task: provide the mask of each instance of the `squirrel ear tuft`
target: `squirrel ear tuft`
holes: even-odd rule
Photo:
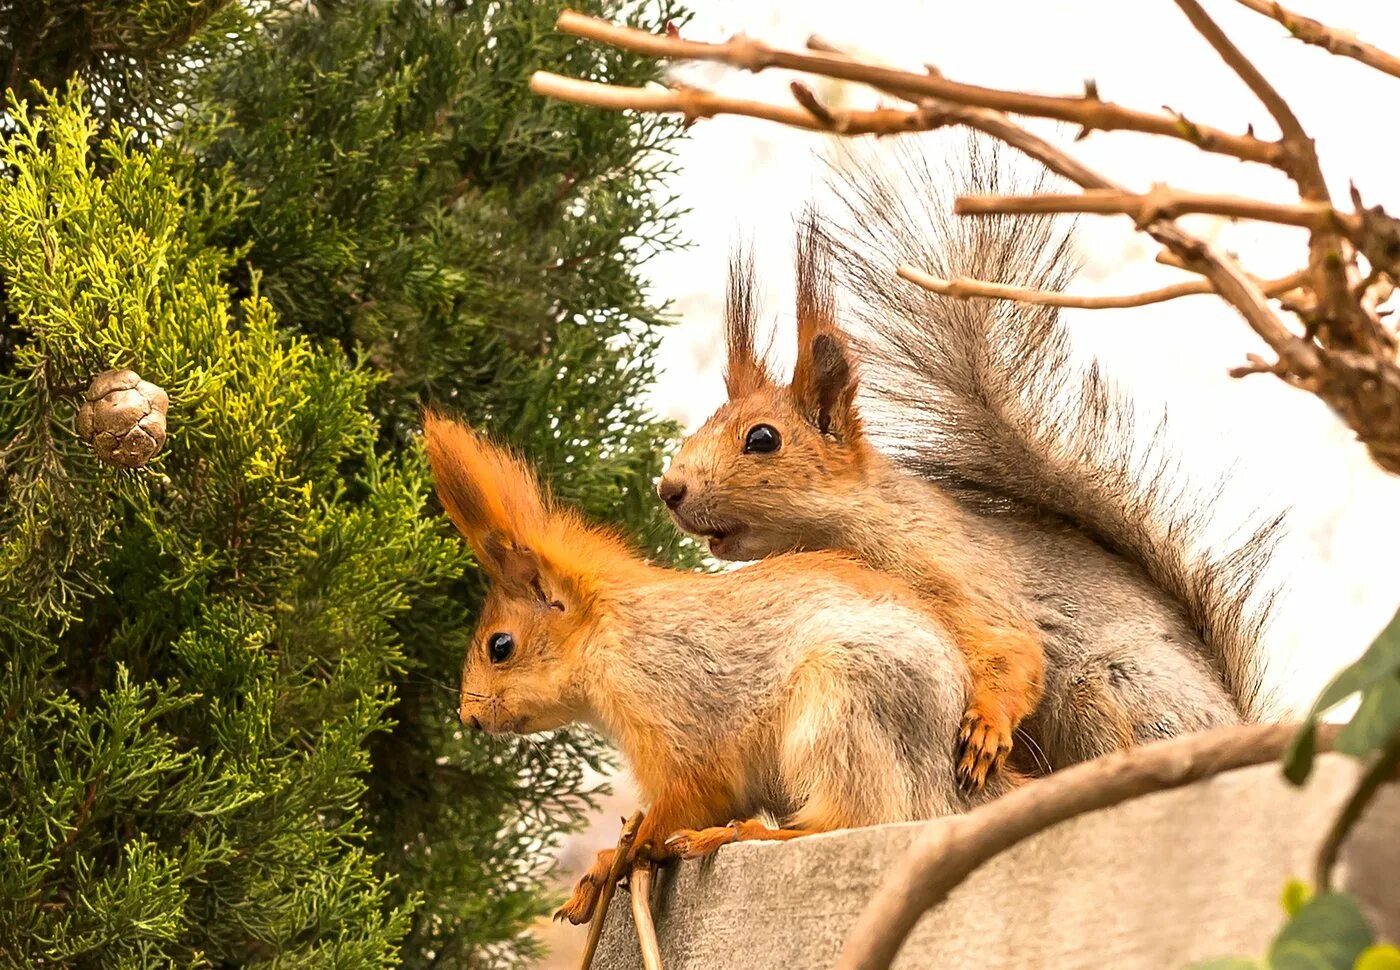
[[[439,500],[454,525],[472,547],[479,561],[497,580],[509,580],[513,574],[539,568],[530,549],[547,526],[551,514],[546,499],[531,469],[508,451],[494,445],[467,426],[428,410],[424,415],[425,448]]]
[[[724,375],[728,396],[732,401],[774,384],[767,367],[764,354],[759,353],[756,340],[757,316],[755,270],[752,251],[741,246],[731,255],[725,313],[727,356]]]

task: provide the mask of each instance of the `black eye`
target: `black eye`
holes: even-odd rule
[[[488,656],[492,663],[503,663],[511,657],[515,649],[515,640],[509,633],[499,632],[492,635],[488,641]]]
[[[781,437],[776,428],[766,424],[758,424],[749,429],[746,436],[743,451],[747,453],[771,453],[777,451],[781,445]]]

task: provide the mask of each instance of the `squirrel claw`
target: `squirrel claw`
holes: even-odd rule
[[[957,769],[958,778],[962,786],[969,791],[979,791],[984,787],[989,776],[1002,768],[1012,747],[1012,727],[1007,719],[999,715],[991,715],[974,706],[965,715],[959,733],[959,749],[960,757]]]
[[[587,923],[592,919],[601,891],[600,883],[590,874],[586,874],[578,880],[570,897],[553,915],[553,921],[568,920],[573,926]]]

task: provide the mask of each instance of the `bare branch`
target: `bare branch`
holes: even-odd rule
[[[942,279],[931,276],[911,266],[898,267],[899,276],[932,292],[960,299],[982,298],[1014,301],[1036,305],[1084,309],[1116,309],[1140,307],[1194,295],[1218,295],[1209,281],[1203,279],[1183,282],[1136,294],[1099,296],[1070,294],[1024,288],[966,278]],[[1306,280],[1307,270],[1300,270],[1288,276],[1258,283],[1265,296],[1273,297],[1296,288]]]
[[[581,970],[590,970],[601,936],[606,915],[619,881],[631,861],[633,844],[645,814],[639,810],[627,819],[623,826],[608,875],[600,889],[600,894],[594,910],[580,964]]]
[[[1206,13],[1196,0],[1175,0],[1197,30],[1250,89],[1274,118],[1281,130],[1285,145],[1296,148],[1300,143],[1309,141],[1305,131],[1289,105],[1263,75]]]
[[[1333,227],[1314,228],[1309,240],[1309,263],[1316,300],[1316,311],[1309,322],[1326,346],[1394,357],[1396,339],[1351,298],[1348,271],[1355,273],[1355,254]],[[1283,98],[1205,12],[1196,0],[1175,0],[1193,25],[1268,109],[1282,131],[1282,158],[1277,166],[1295,181],[1303,201],[1331,206],[1331,198],[1313,142]]]
[[[1270,165],[1280,164],[1280,144],[1191,123],[1179,117],[1139,111],[1099,99],[1096,95],[1058,97],[1015,92],[955,82],[934,74],[921,74],[868,63],[823,51],[799,52],[778,49],[740,34],[721,44],[684,40],[634,29],[566,10],[557,19],[558,30],[615,47],[660,58],[712,61],[755,72],[777,67],[868,84],[914,102],[924,97],[1030,116],[1052,118],[1077,124],[1085,131],[1134,131],[1187,140],[1203,150]]]
[[[1241,4],[1282,24],[1292,36],[1306,43],[1320,47],[1335,55],[1351,58],[1400,79],[1400,58],[1361,40],[1353,33],[1337,29],[1296,13],[1271,0],[1238,0]]]
[[[919,74],[856,58],[813,38],[808,54],[779,50],[740,35],[718,45],[650,34],[566,11],[559,18],[560,30],[654,56],[715,61],[754,71],[776,66],[863,83],[914,106],[912,110],[883,108],[870,112],[840,112],[820,103],[803,83],[792,88],[799,105],[785,107],[720,98],[707,92],[630,89],[608,94],[605,86],[573,87],[560,95],[611,108],[676,111],[692,118],[721,113],[746,114],[806,129],[843,134],[925,130],[955,124],[975,128],[1004,141],[1087,190],[1097,206],[1112,197],[1121,212],[1131,198],[1140,228],[1166,249],[1173,263],[1203,276],[1279,357],[1273,364],[1255,360],[1235,373],[1269,372],[1322,398],[1353,428],[1381,467],[1400,474],[1400,373],[1395,336],[1384,327],[1373,304],[1400,270],[1400,223],[1378,207],[1365,208],[1353,191],[1354,214],[1335,212],[1311,140],[1274,89],[1193,0],[1175,0],[1202,35],[1273,113],[1285,135],[1279,143],[1202,128],[1184,118],[1136,112],[1102,101],[1092,86],[1079,98],[1048,97],[950,82],[933,69]],[[1093,129],[1144,131],[1187,140],[1206,150],[1272,165],[1289,174],[1300,189],[1301,205],[1281,206],[1244,199],[1196,196],[1164,200],[1182,205],[1162,209],[1162,197],[1136,196],[1010,120],[1004,112],[1062,119]],[[1186,232],[1168,215],[1202,210],[1307,227],[1310,233],[1307,280],[1279,298],[1307,324],[1304,334],[1294,333],[1268,304],[1269,295],[1228,255]],[[540,74],[534,88],[547,93],[553,83],[583,84]],[[1371,274],[1362,278],[1356,250],[1371,264]]]
[[[1043,194],[1028,196],[966,196],[956,200],[955,211],[961,214],[1032,213],[1085,213],[1130,215],[1141,227],[1162,219],[1173,219],[1185,214],[1206,214],[1314,229],[1330,230],[1360,235],[1361,219],[1320,203],[1282,204],[1245,198],[1185,192],[1158,184],[1149,193],[1139,194],[1114,190],[1089,190],[1077,195]]]
[[[837,970],[879,970],[889,967],[916,922],[930,908],[940,902],[974,870],[1013,845],[1068,819],[1151,793],[1181,787],[1202,778],[1278,759],[1298,729],[1296,725],[1250,725],[1227,727],[1144,746],[1081,763],[1028,784],[968,814],[933,820],[906,854],[895,864],[862,912],[837,961]],[[1329,750],[1336,728],[1324,725],[1318,736],[1318,751]]]
[[[625,87],[585,81],[538,70],[531,78],[530,87],[535,93],[574,103],[609,109],[681,114],[689,121],[725,115],[752,117],[810,131],[847,135],[872,134],[891,134],[933,129],[951,123],[923,110],[884,109],[837,111],[824,108],[804,85],[794,81],[794,93],[803,106],[779,105],[758,101],[732,98],[691,87],[667,89]]]

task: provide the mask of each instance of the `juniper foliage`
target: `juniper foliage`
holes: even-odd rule
[[[483,579],[433,507],[414,428],[420,402],[443,404],[523,448],[565,497],[628,530],[657,559],[693,563],[650,496],[674,430],[642,406],[661,318],[640,283],[640,262],[671,239],[674,211],[658,187],[671,126],[545,103],[524,88],[535,67],[639,84],[652,75],[640,58],[589,50],[552,35],[554,4],[377,0],[232,8],[183,5],[184,27],[161,34],[133,24],[162,6],[155,1],[106,9],[120,70],[45,33],[19,61],[12,51],[17,13],[0,2],[0,41],[16,92],[85,75],[93,86],[10,106],[0,140],[0,638],[0,954],[19,966],[482,966],[517,963],[532,952],[523,929],[551,903],[541,888],[549,845],[586,807],[585,770],[603,755],[589,736],[497,743],[462,735],[454,721],[455,681]],[[73,430],[80,392],[97,372],[127,365],[171,395],[169,444],[149,467],[127,472],[101,464]],[[649,6],[633,19],[656,30],[673,11]]]

